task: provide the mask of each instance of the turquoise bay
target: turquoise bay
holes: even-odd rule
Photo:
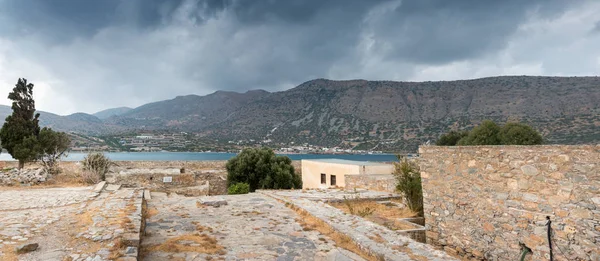
[[[228,160],[238,154],[232,153],[220,153],[198,152],[108,152],[104,154],[114,161],[200,161],[223,160]],[[292,160],[311,159],[323,159],[330,158],[363,161],[385,162],[396,161],[396,156],[392,154],[313,154],[278,154],[290,157]],[[84,153],[70,153],[67,157],[62,159],[64,161],[79,161],[83,159],[86,154]],[[0,156],[0,161],[10,161],[15,160],[7,153],[2,153]]]

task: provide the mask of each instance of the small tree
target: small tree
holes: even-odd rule
[[[19,168],[22,168],[26,162],[30,162],[38,158],[39,148],[37,145],[37,137],[40,131],[39,122],[39,113],[35,113],[35,103],[33,97],[33,90],[34,84],[28,83],[26,79],[18,79],[17,83],[8,97],[12,102],[12,114],[7,117],[0,131],[0,140],[4,148],[8,151],[11,156],[19,161]]]
[[[451,131],[446,134],[442,135],[436,142],[437,147],[438,146],[455,146],[458,142],[458,141],[467,136],[468,136],[469,132],[467,131],[460,131],[462,132],[456,131]]]
[[[469,135],[459,140],[458,145],[464,146],[469,145],[500,145],[500,141],[498,135],[500,128],[495,122],[488,120],[484,120],[480,125],[474,128],[470,131]]]
[[[537,145],[542,144],[543,140],[541,135],[535,130],[530,126],[525,124],[512,122],[514,123],[506,123],[500,130],[498,134],[499,139],[501,144],[506,145]]]
[[[421,178],[419,167],[416,163],[400,156],[397,156],[399,161],[394,163],[394,174],[397,180],[396,190],[401,194],[402,194],[406,201],[408,207],[413,211],[423,215],[423,198]]]
[[[228,194],[232,195],[237,194],[248,194],[249,192],[249,185],[246,183],[237,183],[228,187]]]
[[[301,179],[295,172],[294,168],[291,164],[291,160],[287,157],[283,156],[276,156],[272,149],[266,148],[256,149],[258,148],[246,148],[235,157],[229,160],[226,165],[228,173],[228,187],[237,183],[247,183],[251,192],[253,192],[257,189],[288,189],[301,188],[302,184]]]
[[[109,169],[113,164],[111,160],[102,153],[100,152],[90,152],[86,156],[82,162],[84,170],[94,173],[98,178],[100,180],[105,180],[105,176]]]
[[[70,144],[70,139],[66,133],[62,132],[56,132],[49,128],[46,127],[41,130],[38,138],[39,146],[40,151],[39,158],[45,170],[51,173],[55,173],[56,171],[55,167],[60,158],[66,155],[68,149]]]

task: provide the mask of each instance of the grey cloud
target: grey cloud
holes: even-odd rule
[[[244,91],[250,89],[281,90],[313,78],[332,77],[343,79],[360,78],[391,80],[409,80],[415,77],[432,77],[425,69],[447,66],[455,62],[476,61],[478,65],[506,50],[521,26],[533,15],[552,20],[587,2],[567,5],[565,1],[543,1],[421,0],[333,0],[329,1],[313,0],[109,0],[96,1],[64,0],[43,1],[31,0],[0,0],[0,71],[5,68],[6,74],[0,74],[0,83],[12,83],[14,76],[27,77],[33,82],[40,81],[51,87],[52,91],[42,104],[50,111],[65,113],[77,110],[92,112],[110,107],[132,106],[185,94],[205,94],[218,90]],[[464,68],[466,74],[454,74],[450,71],[443,75],[459,75],[469,77],[480,74]],[[542,50],[538,56],[532,56],[528,61],[542,57]],[[19,19],[24,13],[33,19]],[[533,46],[535,42],[525,42],[523,46]],[[516,48],[514,52],[528,52]],[[590,58],[587,66],[594,66]]]
[[[510,38],[508,38],[525,19],[527,12],[537,9],[540,14],[547,16],[561,14],[564,10],[564,2],[550,1],[529,1],[511,0],[507,1],[485,0],[465,0],[457,1],[435,0],[422,0],[418,1],[402,1],[392,10],[372,19],[369,25],[375,40],[374,47],[387,54],[390,59],[402,59],[412,62],[423,64],[437,64],[477,57],[489,52],[503,48]]]

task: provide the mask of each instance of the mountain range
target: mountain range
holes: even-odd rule
[[[322,79],[309,81],[289,90],[278,92],[255,90],[243,93],[219,91],[205,96],[189,95],[143,105],[133,109],[125,107],[105,110],[94,114],[77,113],[65,116],[41,112],[41,125],[64,131],[71,131],[89,135],[104,135],[135,131],[180,131],[193,132],[208,139],[232,140],[251,139],[269,139],[275,142],[332,146],[344,144],[363,149],[414,151],[419,145],[436,139],[441,134],[451,129],[467,129],[485,119],[491,119],[501,123],[509,121],[521,121],[532,125],[542,133],[547,143],[571,144],[600,142],[600,77],[501,76],[469,80],[425,82],[370,81],[360,80],[337,81]],[[4,117],[11,112],[10,107],[1,106],[0,117]]]

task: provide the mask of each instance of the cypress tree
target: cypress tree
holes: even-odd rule
[[[12,102],[12,114],[7,117],[0,131],[0,139],[3,148],[7,150],[11,156],[19,161],[19,168],[22,168],[26,162],[33,161],[37,158],[40,150],[37,140],[40,131],[39,122],[40,113],[35,113],[35,102],[33,98],[33,89],[34,85],[26,80],[20,78],[8,97]]]

